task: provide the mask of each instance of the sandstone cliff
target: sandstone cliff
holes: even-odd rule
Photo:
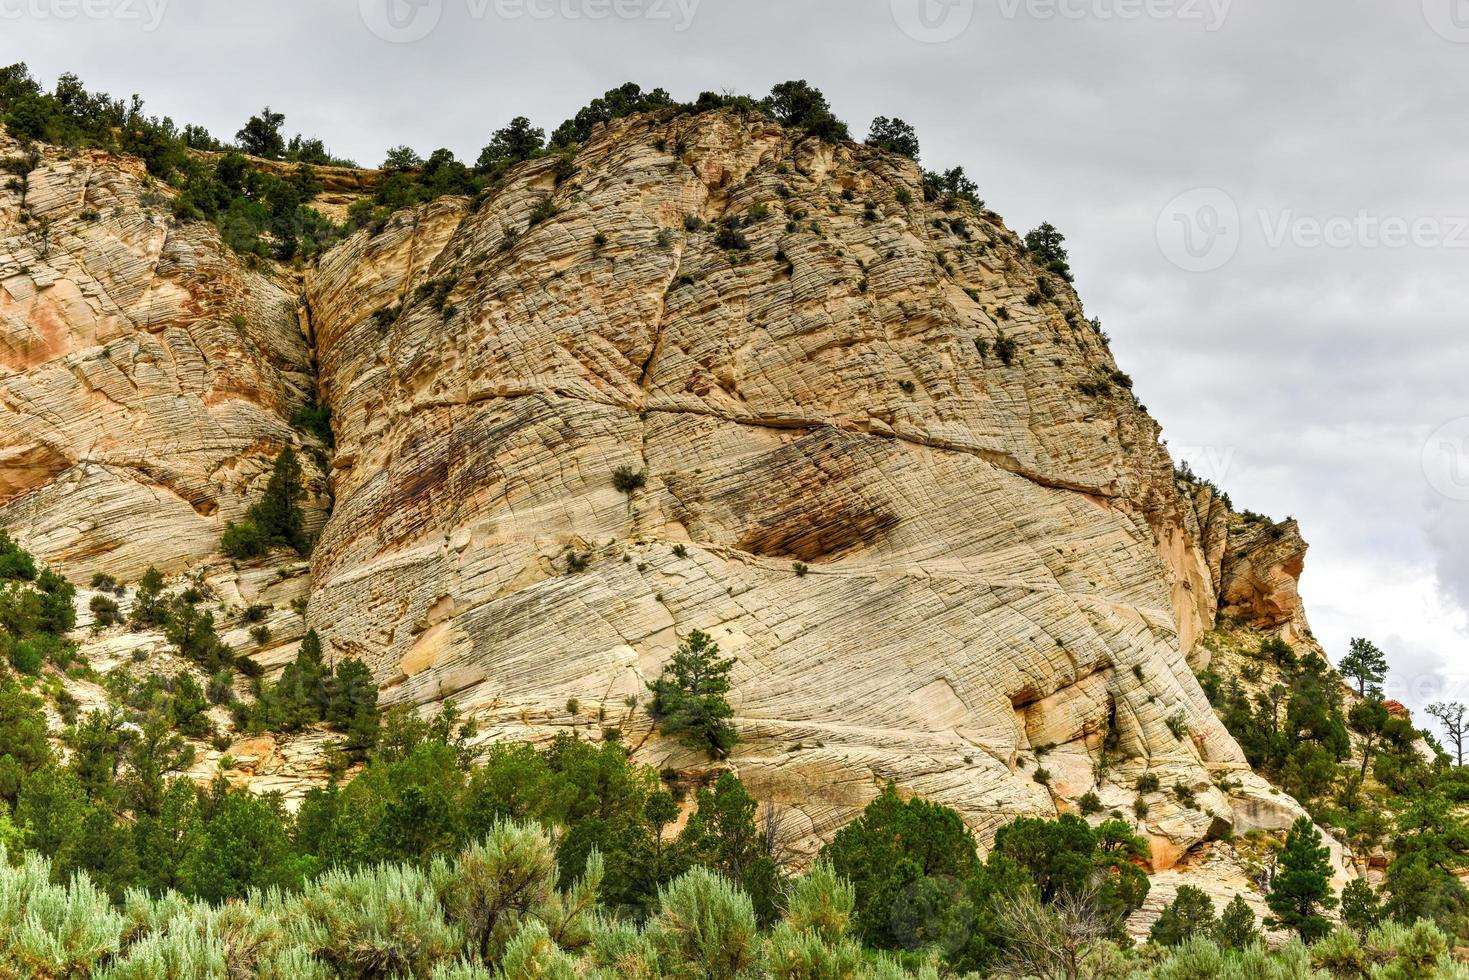
[[[151,184],[140,161],[91,152],[69,154],[50,148],[0,191],[0,524],[15,528],[35,551],[75,578],[101,571],[135,579],[150,563],[177,571],[215,552],[224,521],[240,517],[282,446],[298,438],[287,421],[313,390],[309,351],[298,320],[297,290],[279,271],[249,269],[224,247],[211,225],[176,222],[168,212],[168,190]],[[22,149],[0,132],[0,158],[24,160]]]
[[[336,410],[335,511],[315,556],[311,617],[336,649],[372,662],[391,700],[429,703],[452,697],[506,738],[618,726],[638,742],[647,723],[633,706],[681,637],[700,627],[738,660],[734,700],[744,741],[732,761],[757,794],[785,804],[791,839],[810,842],[850,818],[887,779],[958,808],[982,831],[1022,812],[1050,813],[1094,789],[1109,808],[1131,809],[1133,781],[1145,768],[1200,792],[1198,809],[1162,805],[1150,828],[1161,865],[1223,825],[1279,824],[1291,807],[1260,794],[1237,810],[1212,779],[1245,763],[1201,694],[1184,656],[1214,619],[1219,572],[1192,525],[1159,434],[1065,282],[1033,266],[1015,236],[986,210],[924,203],[917,167],[890,154],[804,139],[763,120],[716,113],[695,118],[638,117],[606,126],[566,168],[552,158],[523,166],[479,200],[447,199],[398,215],[379,235],[360,233],[324,259],[308,286],[324,395]],[[675,769],[700,763],[691,752],[651,741],[643,756]],[[646,486],[626,496],[612,482],[617,468],[646,472]]]
[[[730,761],[758,796],[777,802],[790,853],[800,856],[857,812],[886,781],[959,809],[981,834],[1022,813],[1051,814],[1096,791],[1106,809],[1132,813],[1136,778],[1149,771],[1161,781],[1144,823],[1160,869],[1224,829],[1281,828],[1300,810],[1259,781],[1206,703],[1189,662],[1219,612],[1304,626],[1293,588],[1304,547],[1294,531],[1251,536],[1220,501],[1181,491],[1160,435],[1066,281],[1037,267],[995,214],[967,203],[926,203],[915,164],[862,146],[822,144],[752,116],[630,117],[603,128],[574,156],[525,163],[477,200],[442,197],[338,245],[299,286],[285,271],[246,269],[207,227],[167,219],[137,164],[109,157],[44,155],[25,197],[0,196],[0,523],[73,574],[198,564],[211,554],[224,521],[241,514],[279,446],[304,439],[287,422],[318,382],[338,436],[328,488],[335,504],[312,560],[309,618],[334,652],[371,663],[390,703],[458,701],[492,738],[536,738],[575,727],[593,738],[613,729],[660,769],[703,770],[710,760],[650,734],[644,689],[683,636],[703,628],[737,661],[733,699],[743,740]],[[613,484],[617,469],[646,475],[631,494]],[[368,183],[334,183],[335,207]],[[1196,806],[1176,802],[1175,784],[1194,790]]]

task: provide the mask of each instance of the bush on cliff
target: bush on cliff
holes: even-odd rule
[[[309,550],[310,542],[306,532],[301,502],[305,496],[301,466],[293,449],[287,446],[277,458],[263,498],[248,510],[244,519],[240,524],[228,523],[221,544],[221,549],[227,556],[238,559],[258,558],[273,548],[288,548],[304,556]]]

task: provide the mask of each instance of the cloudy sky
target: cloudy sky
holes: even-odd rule
[[[1396,666],[1390,693],[1418,706],[1446,693],[1469,701],[1469,223],[1469,0],[249,0],[0,0],[0,63],[24,59],[46,84],[67,69],[114,95],[142,93],[152,110],[227,137],[264,104],[286,113],[288,130],[321,136],[335,152],[375,166],[389,145],[447,146],[471,161],[494,129],[522,113],[549,130],[596,94],[630,79],[689,99],[702,90],[767,91],[774,81],[806,77],[858,131],[876,114],[898,115],[918,126],[928,167],[966,166],[990,205],[1019,231],[1050,219],[1068,235],[1080,291],[1176,452],[1231,493],[1238,506],[1300,519],[1312,547],[1304,587],[1316,633],[1338,658],[1352,635],[1372,636]]]

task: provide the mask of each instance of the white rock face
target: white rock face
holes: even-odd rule
[[[1214,616],[1217,572],[1158,435],[1066,283],[1032,265],[1016,238],[987,212],[924,203],[916,166],[860,147],[831,148],[760,121],[711,115],[628,119],[603,130],[575,159],[576,173],[558,185],[551,159],[524,166],[478,203],[448,198],[400,215],[376,237],[363,232],[328,256],[308,285],[325,393],[337,412],[336,509],[315,556],[311,619],[334,649],[372,663],[391,703],[456,700],[502,738],[538,737],[570,727],[620,727],[655,765],[696,767],[698,754],[651,738],[638,700],[682,637],[702,628],[737,662],[733,700],[743,741],[732,760],[757,795],[784,803],[791,840],[810,845],[854,815],[887,781],[957,808],[982,832],[1022,813],[1051,813],[1094,788],[1106,740],[1112,805],[1131,811],[1131,781],[1145,769],[1198,789],[1198,809],[1160,805],[1148,826],[1161,866],[1232,820],[1232,805],[1210,780],[1245,763],[1203,698],[1185,656]],[[646,486],[625,495],[612,482],[618,468],[646,473]]]
[[[1228,509],[1206,492],[1181,495],[1159,433],[1065,281],[1039,267],[995,215],[966,203],[926,202],[916,165],[860,146],[826,146],[751,117],[636,117],[607,126],[566,167],[554,157],[523,165],[477,202],[450,197],[398,214],[380,233],[361,232],[326,256],[302,288],[286,273],[248,270],[206,225],[176,223],[136,161],[47,151],[24,193],[0,192],[0,523],[73,578],[207,567],[224,604],[276,603],[267,668],[285,663],[300,636],[285,594],[310,589],[309,617],[335,656],[360,656],[376,670],[387,703],[459,703],[492,739],[539,739],[574,727],[592,738],[615,728],[648,764],[696,772],[716,763],[649,731],[645,686],[691,630],[706,630],[737,663],[732,699],[742,740],[730,762],[760,798],[777,801],[790,853],[805,857],[890,781],[959,810],[982,836],[1018,814],[1053,814],[1095,791],[1107,810],[1133,814],[1136,779],[1148,772],[1160,780],[1142,825],[1161,869],[1224,829],[1282,828],[1301,811],[1253,776],[1199,689],[1189,662],[1219,606],[1304,627],[1293,585],[1305,547],[1297,535],[1233,537]],[[314,384],[310,338],[338,438],[329,489],[306,453],[318,513],[336,497],[307,578],[260,568],[224,572],[211,559],[223,527],[257,498],[274,455],[302,438],[288,423]],[[292,778],[315,779],[309,743],[242,745],[232,779],[290,791]],[[619,469],[645,477],[630,494],[613,484]],[[1245,789],[1222,792],[1214,779],[1241,776]],[[250,634],[233,622],[225,636],[241,648]]]
[[[280,273],[247,271],[208,225],[173,220],[164,191],[146,185],[141,161],[98,153],[65,154],[47,147],[22,191],[0,189],[0,526],[12,528],[27,546],[72,576],[83,579],[98,571],[134,579],[150,564],[175,572],[215,552],[225,521],[240,518],[281,448],[299,439],[287,421],[312,391],[309,351],[298,321],[296,288]],[[22,149],[0,131],[0,157],[18,156]]]

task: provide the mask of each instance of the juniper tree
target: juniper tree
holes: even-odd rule
[[[919,156],[920,144],[914,128],[902,119],[879,116],[873,120],[866,144],[917,160]]]
[[[260,115],[251,117],[244,127],[235,136],[241,147],[246,153],[270,159],[278,159],[285,153],[286,143],[281,131],[285,118],[283,114],[274,112],[267,106]]]
[[[725,756],[739,739],[730,721],[734,713],[726,698],[731,688],[730,675],[736,660],[719,658],[719,647],[707,634],[695,629],[680,646],[657,680],[647,685],[653,696],[650,710],[664,734],[680,737],[689,746],[708,750],[716,755]]]

